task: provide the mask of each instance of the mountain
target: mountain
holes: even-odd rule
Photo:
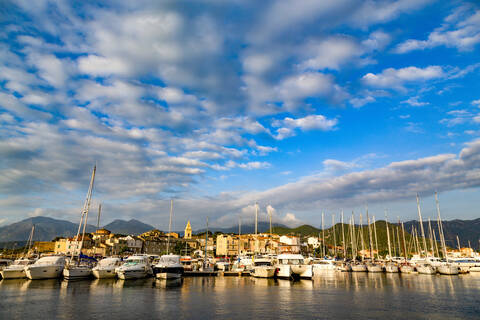
[[[472,220],[461,220],[457,219],[448,221],[442,221],[446,245],[453,248],[457,248],[457,235],[458,235],[461,247],[468,247],[470,242],[471,247],[478,250],[480,247],[480,218]],[[421,235],[420,223],[415,220],[405,222],[405,227],[407,230],[411,230],[412,226],[418,231],[419,235]],[[439,241],[437,222],[435,221],[431,221],[431,227],[436,233],[435,237]],[[428,239],[429,229],[428,221],[423,221],[424,231]]]
[[[239,230],[238,224],[237,226],[233,226],[228,228],[223,228],[209,227],[209,232],[230,233],[238,234]],[[244,234],[255,233],[255,224],[248,224],[246,225],[241,225],[241,233]],[[268,232],[270,225],[268,222],[258,222],[257,228],[259,233]],[[273,233],[274,231],[275,233],[277,228],[289,228],[281,224],[272,224]],[[207,228],[203,228],[195,231],[194,233],[197,234],[205,233],[206,229]]]
[[[133,235],[137,235],[156,228],[137,220],[133,219],[127,221],[118,219],[104,226],[104,228],[114,233],[120,234]]]
[[[78,224],[74,223],[68,221],[39,216],[26,219],[0,228],[0,241],[4,242],[13,241],[25,241],[28,239],[32,226],[35,225],[35,230],[33,240],[36,241],[52,241],[56,236],[71,237],[77,234]],[[87,225],[86,231],[91,232],[95,231],[95,227],[91,225]]]

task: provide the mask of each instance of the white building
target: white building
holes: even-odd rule
[[[309,237],[307,240],[307,244],[311,246],[315,249],[320,247],[321,245],[320,241],[318,237]]]
[[[300,237],[282,235],[279,240],[279,245],[280,253],[300,253],[301,249]]]

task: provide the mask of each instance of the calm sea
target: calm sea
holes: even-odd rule
[[[313,318],[364,319],[480,319],[480,273],[457,276],[443,276],[384,274],[334,273],[311,281],[307,280],[296,281],[230,277],[188,278],[174,282],[153,279],[135,280],[87,280],[72,282],[57,280],[0,280],[0,319],[164,319],[275,319],[282,318],[309,319]]]

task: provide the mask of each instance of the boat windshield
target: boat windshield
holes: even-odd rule
[[[19,260],[15,260],[14,264],[17,265],[28,265],[32,262],[30,260],[26,260],[23,259]]]
[[[101,266],[112,266],[117,264],[119,260],[117,259],[104,259],[100,261],[99,261],[98,265]]]
[[[141,264],[145,263],[144,260],[137,259],[133,260],[133,259],[131,260],[127,260],[125,263],[126,266],[135,265]]]

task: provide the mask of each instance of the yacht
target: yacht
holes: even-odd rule
[[[335,263],[335,260],[327,259],[315,259],[311,261],[311,262],[313,270],[313,274],[314,276],[318,276],[325,272],[329,272],[337,270],[337,267]]]
[[[180,258],[180,262],[182,265],[184,269],[184,271],[193,271],[194,267],[194,266],[198,261],[197,259],[193,259],[189,256],[181,256]]]
[[[92,275],[93,261],[97,261],[95,259],[88,257],[83,259],[81,254],[81,256],[77,258],[80,260],[70,260],[68,263],[67,262],[63,271],[63,275],[66,280],[88,278]]]
[[[277,277],[282,278],[306,278],[311,279],[313,275],[313,269],[312,265],[308,265],[304,263],[304,257],[300,254],[280,254],[277,258],[278,262],[276,266],[277,270]]]
[[[383,268],[382,265],[375,263],[368,263],[367,266],[367,271],[371,273],[376,273],[383,272]]]
[[[356,262],[358,263],[355,263],[351,264],[351,268],[352,272],[367,272],[368,270],[366,264]]]
[[[157,279],[177,279],[182,277],[184,270],[183,266],[180,262],[180,256],[178,255],[168,254],[170,255],[162,255],[157,265],[153,265],[153,273]]]
[[[422,263],[424,264],[418,264],[416,267],[418,273],[420,274],[424,274],[433,275],[437,273],[436,268],[431,265],[427,263]]]
[[[46,279],[57,278],[61,277],[64,268],[65,262],[65,256],[45,256],[47,257],[42,257],[32,264],[25,266],[25,271],[27,278],[34,280],[39,279]]]
[[[144,255],[134,255],[127,258],[121,266],[116,268],[115,272],[119,278],[124,280],[131,279],[136,279],[145,278],[151,275],[152,271],[148,256]]]
[[[399,269],[397,265],[392,262],[388,262],[385,266],[385,272],[390,273],[398,273],[399,271]]]
[[[253,270],[251,274],[253,276],[259,278],[273,278],[275,275],[276,268],[272,265],[272,263],[271,259],[265,258],[256,258],[254,261]]]
[[[94,277],[98,279],[109,278],[114,278],[116,277],[115,268],[119,267],[122,263],[121,259],[117,257],[110,257],[102,259],[98,262],[97,266],[96,266],[92,269],[92,273]]]
[[[448,263],[444,263],[440,265],[437,268],[438,273],[442,275],[458,275],[459,273],[458,267],[452,264]]]
[[[3,269],[0,273],[3,279],[15,279],[26,278],[25,267],[26,266],[31,264],[35,262],[35,260],[25,259],[27,258],[23,258],[14,261],[13,264],[9,265]]]

